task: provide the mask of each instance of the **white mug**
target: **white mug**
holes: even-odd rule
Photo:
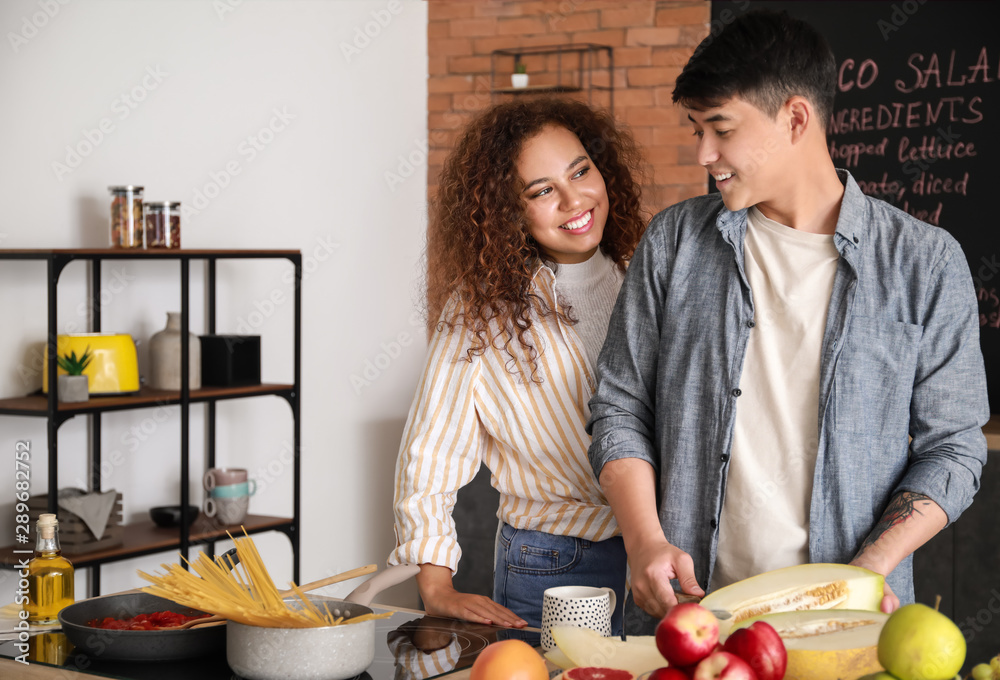
[[[557,647],[550,633],[552,626],[565,625],[591,629],[606,637],[611,637],[611,619],[616,606],[616,595],[612,588],[601,588],[582,586],[563,586],[546,589],[543,596],[541,647],[547,652]]]

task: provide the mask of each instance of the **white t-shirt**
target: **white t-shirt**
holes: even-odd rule
[[[823,334],[839,256],[831,235],[802,232],[771,221],[753,207],[749,210],[745,246],[745,269],[754,300],[755,324],[750,334],[740,385],[742,393],[737,401],[734,435],[721,520],[717,558],[712,579],[713,590],[762,572],[809,562],[809,515],[818,438],[819,367]]]

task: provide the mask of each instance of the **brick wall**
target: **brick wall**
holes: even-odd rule
[[[645,206],[650,214],[686,198],[706,193],[707,173],[696,163],[691,128],[684,114],[670,103],[674,80],[700,40],[709,33],[710,5],[707,0],[670,1],[548,0],[491,0],[485,1],[429,0],[428,46],[429,54],[428,105],[428,195],[433,196],[444,160],[465,123],[482,107],[512,96],[533,96],[491,93],[490,77],[492,50],[592,42],[613,47],[614,116],[629,126],[643,150],[650,172],[644,191]],[[525,57],[532,85],[555,82],[555,57]],[[513,58],[497,59],[496,86],[508,87]],[[596,85],[607,85],[606,62],[600,60],[593,78]],[[591,103],[607,107],[607,92],[593,91]],[[563,77],[575,75],[575,61],[563,58]],[[588,101],[586,92],[566,95]]]

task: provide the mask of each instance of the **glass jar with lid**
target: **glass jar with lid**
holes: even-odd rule
[[[145,202],[145,247],[150,249],[169,248],[180,248],[180,202]]]
[[[109,191],[112,197],[110,212],[110,244],[112,248],[143,248],[143,222],[142,218],[143,204],[143,186],[125,185],[123,186],[110,186]]]

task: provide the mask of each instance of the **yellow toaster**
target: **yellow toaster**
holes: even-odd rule
[[[127,334],[103,333],[86,333],[82,334],[58,335],[57,340],[57,355],[62,356],[74,351],[78,358],[89,348],[94,357],[83,373],[89,377],[89,393],[96,396],[129,394],[139,391],[139,375],[136,348],[132,337]],[[43,360],[43,392],[47,393],[48,383],[48,362]],[[60,367],[57,371],[57,375],[66,375],[66,371]]]

